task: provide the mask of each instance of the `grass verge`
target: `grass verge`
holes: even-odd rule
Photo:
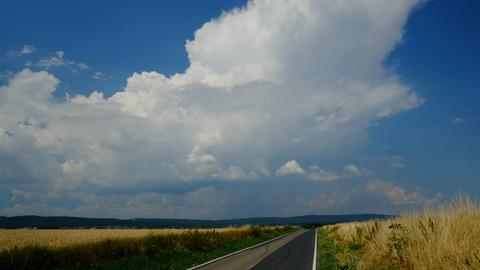
[[[248,246],[261,242],[286,233],[295,229],[288,227],[267,227],[249,226],[251,227],[224,232],[190,230],[179,234],[157,235],[131,239],[109,239],[94,243],[75,245],[59,248],[52,248],[44,246],[31,246],[3,251],[0,255],[0,269],[128,269],[184,269]]]
[[[325,228],[317,228],[317,269],[322,270],[339,270],[356,269],[356,264],[360,258],[362,246],[355,243],[345,242],[337,235],[330,233]]]

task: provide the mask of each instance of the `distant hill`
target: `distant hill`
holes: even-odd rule
[[[235,219],[213,220],[187,219],[142,218],[130,219],[100,218],[65,217],[61,216],[46,217],[30,215],[24,216],[4,217],[0,217],[0,228],[37,228],[41,229],[54,228],[114,228],[118,227],[139,228],[167,228],[180,227],[184,228],[195,227],[216,227],[237,226],[249,224],[262,225],[293,225],[316,224],[330,224],[355,221],[362,221],[374,219],[384,219],[392,216],[386,215],[364,214],[357,214],[353,215],[312,215],[289,217],[262,217]]]

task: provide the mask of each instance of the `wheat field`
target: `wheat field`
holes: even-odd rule
[[[467,198],[460,197],[435,209],[426,209],[421,212],[407,214],[387,220],[358,223],[349,223],[327,226],[326,229],[347,243],[355,243],[361,245],[360,256],[355,260],[357,269],[480,269],[480,206]],[[342,260],[349,261],[348,254],[344,255]]]
[[[192,266],[229,253],[242,248],[256,244],[292,231],[298,228],[286,226],[252,226],[232,227],[213,229],[157,229],[153,230],[143,229],[105,229],[59,230],[2,230],[0,241],[4,247],[0,254],[0,269],[89,269],[93,268],[110,269],[137,269],[143,265],[149,269],[185,269]]]
[[[83,244],[102,241],[108,239],[138,238],[153,235],[179,234],[192,229],[43,229],[39,230],[35,229],[0,229],[0,251],[12,249],[16,247],[21,248],[27,246],[44,246],[58,248],[78,244]],[[247,230],[248,226],[235,228],[231,227],[212,229],[198,229],[199,232],[206,231],[226,232],[230,231]]]

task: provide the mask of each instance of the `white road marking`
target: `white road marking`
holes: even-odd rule
[[[315,228],[315,237],[314,254],[313,259],[312,270],[316,270],[316,265],[317,249],[317,228]]]

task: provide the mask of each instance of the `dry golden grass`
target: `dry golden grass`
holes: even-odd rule
[[[436,209],[427,209],[419,213],[411,213],[385,221],[373,221],[361,223],[349,223],[334,225],[326,227],[327,230],[337,235],[347,243],[357,243],[362,245],[361,256],[357,261],[356,269],[480,269],[480,206],[466,198],[459,198],[451,202],[443,205]]]
[[[56,248],[71,245],[97,242],[108,239],[138,238],[151,235],[177,234],[188,231],[190,229],[47,229],[43,230],[27,229],[0,229],[0,251],[12,249],[15,247],[21,248],[21,247],[38,245]],[[198,231],[209,231],[224,232],[231,231],[248,230],[249,226],[245,226],[237,228],[232,227],[212,229],[198,229]]]

